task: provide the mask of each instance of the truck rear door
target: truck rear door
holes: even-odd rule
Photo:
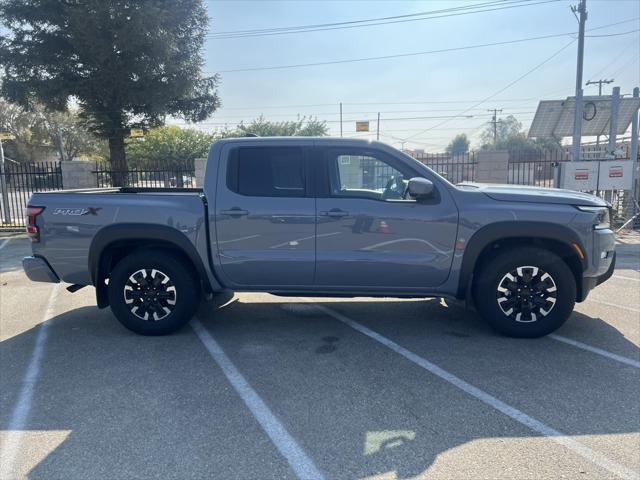
[[[312,285],[315,265],[315,199],[309,196],[306,154],[307,149],[302,145],[279,146],[275,144],[252,145],[246,143],[225,145],[221,152],[215,208],[215,227],[219,262],[225,283],[231,287],[291,287]]]

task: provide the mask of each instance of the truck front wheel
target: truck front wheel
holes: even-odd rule
[[[200,285],[196,275],[179,257],[166,250],[154,249],[132,253],[117,263],[109,278],[108,293],[111,310],[119,321],[127,328],[136,333],[143,335],[163,335],[175,332],[187,323],[195,313],[198,307],[200,298]]]
[[[549,251],[533,247],[523,247],[504,251],[484,264],[474,282],[474,290],[476,306],[481,315],[493,328],[506,335],[514,337],[529,338],[541,337],[555,331],[568,319],[574,307],[576,295],[576,285],[573,273],[568,266],[560,257]]]

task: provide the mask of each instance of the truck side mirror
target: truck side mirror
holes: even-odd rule
[[[421,177],[414,177],[409,180],[408,189],[409,195],[417,200],[418,200],[430,197],[434,191],[434,187],[433,183],[429,180]]]

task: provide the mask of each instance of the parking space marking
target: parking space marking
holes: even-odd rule
[[[612,460],[561,432],[554,429],[467,382],[383,336],[363,325],[323,305],[314,304],[323,312],[374,340],[402,356],[408,360],[465,392],[470,395],[532,430],[552,440],[613,474],[625,479],[640,479],[638,473]]]
[[[555,334],[549,334],[548,337],[566,344],[574,346],[611,359],[624,364],[632,366],[636,368],[640,368],[640,361],[619,355],[613,353],[563,336]]]
[[[191,322],[191,326],[198,337],[240,397],[276,447],[286,459],[288,463],[300,479],[324,480],[324,477],[311,459],[272,412],[231,361],[219,345],[196,317]]]
[[[12,477],[13,467],[22,443],[22,439],[30,411],[34,392],[44,351],[44,346],[48,335],[49,321],[54,315],[54,311],[60,288],[60,284],[55,284],[51,291],[41,323],[38,328],[34,348],[24,377],[22,382],[22,386],[7,428],[7,439],[0,454],[0,478]]]
[[[1,241],[0,242],[0,250],[2,249],[10,242],[11,238],[6,238]]]
[[[589,297],[588,296],[587,301],[587,302],[591,302],[601,304],[607,306],[618,308],[624,310],[633,312],[640,313],[640,309],[635,308],[633,307],[629,307],[621,305],[603,301]]]

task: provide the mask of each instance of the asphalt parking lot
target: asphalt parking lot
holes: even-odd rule
[[[91,287],[71,295],[60,285],[29,283],[20,267],[20,259],[30,251],[27,239],[19,237],[0,241],[0,368],[1,478],[185,478],[264,479],[278,478],[390,480],[413,477],[434,479],[561,478],[637,478],[640,473],[640,243],[626,242],[618,246],[618,267],[611,280],[595,289],[556,335],[536,340],[515,340],[496,335],[473,313],[441,300],[281,298],[261,293],[219,297],[202,305],[195,322],[175,335],[155,338],[137,336],[124,329],[107,310],[97,309]]]

